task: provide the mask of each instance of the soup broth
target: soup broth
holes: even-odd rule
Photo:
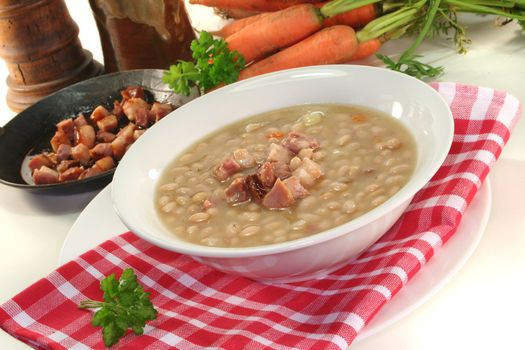
[[[207,136],[193,145],[171,163],[162,175],[157,188],[156,209],[162,221],[169,230],[184,240],[207,246],[242,247],[272,244],[305,237],[345,223],[371,210],[388,200],[406,184],[415,169],[417,158],[415,142],[409,131],[396,119],[382,112],[355,105],[311,104],[290,107],[268,112],[234,123]]]

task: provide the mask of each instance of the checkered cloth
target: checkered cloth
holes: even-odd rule
[[[8,333],[35,348],[44,349],[103,349],[101,330],[91,325],[92,311],[77,309],[79,302],[86,299],[102,300],[99,281],[112,272],[119,276],[123,268],[132,267],[139,277],[140,282],[151,295],[153,303],[159,312],[157,319],[148,323],[143,336],[128,334],[114,347],[125,349],[324,349],[346,349],[360,331],[373,317],[423,266],[455,232],[464,212],[500,154],[521,112],[519,101],[507,93],[486,88],[449,83],[439,83],[433,85],[450,105],[455,121],[455,136],[450,152],[443,165],[428,184],[415,197],[403,216],[383,237],[356,260],[322,279],[292,284],[268,285],[224,274],[182,255],[153,246],[131,233],[125,233],[106,242],[61,267],[3,304],[0,309],[0,326]]]

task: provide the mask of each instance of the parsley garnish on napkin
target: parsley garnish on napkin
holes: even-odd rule
[[[104,302],[91,300],[85,300],[81,302],[78,307],[83,309],[90,308],[100,308],[93,316],[92,326],[102,326],[103,340],[105,345],[109,347],[117,343],[130,327],[137,336],[143,334],[145,323],[157,317],[157,312],[153,306],[149,298],[149,293],[145,292],[141,285],[138,284],[137,277],[131,268],[123,270],[119,281],[113,273],[100,281],[100,287],[103,292]]]

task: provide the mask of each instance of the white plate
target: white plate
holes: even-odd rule
[[[485,230],[491,207],[491,190],[488,178],[466,211],[461,224],[456,233],[413,278],[392,300],[388,302],[376,316],[358,335],[356,342],[376,333],[407,315],[421,305],[449,281],[452,276],[461,268],[476,248]],[[66,238],[61,250],[59,260],[61,264],[68,262],[88,250],[118,234],[126,232],[127,228],[123,225],[113,210],[110,194],[110,188],[108,184],[89,204],[74,223]]]

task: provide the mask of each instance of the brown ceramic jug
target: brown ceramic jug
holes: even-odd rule
[[[187,60],[191,59],[191,52],[190,45],[195,36],[186,12],[183,0],[142,0],[138,1],[122,0],[90,0],[90,4],[94,14],[100,36],[106,72],[110,72],[134,69],[150,68],[165,69],[180,59]]]
[[[101,74],[104,70],[101,64],[93,60],[92,55],[89,51],[83,49],[78,37],[78,27],[71,17],[63,0],[0,0],[0,55],[7,64],[8,72],[7,84],[8,88],[7,99],[8,106],[15,111],[20,111],[49,94],[78,81]]]

